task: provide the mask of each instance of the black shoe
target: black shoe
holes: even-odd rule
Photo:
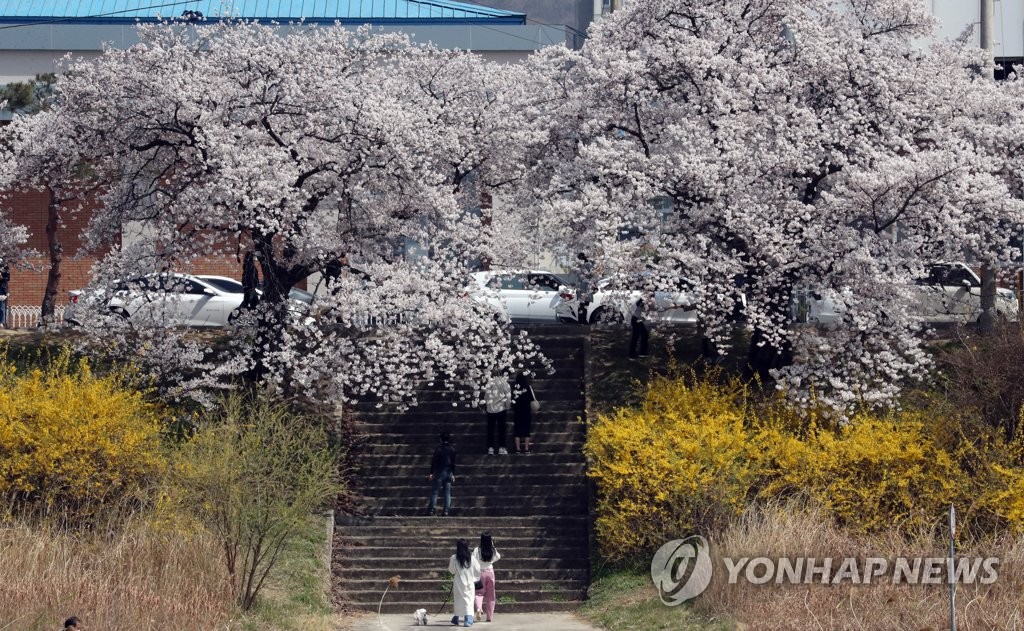
[[[442,512],[441,516],[446,517],[450,516],[449,512],[450,511],[446,510]]]
[[[427,510],[425,514],[427,516],[434,516],[435,514],[435,509],[431,508],[432,509],[427,509]]]

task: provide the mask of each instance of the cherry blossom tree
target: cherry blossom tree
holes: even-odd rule
[[[752,331],[751,363],[775,376],[780,387],[803,397],[815,390],[821,401],[838,407],[891,402],[907,379],[924,377],[929,363],[912,309],[910,285],[931,261],[972,259],[992,265],[1009,260],[1009,237],[1019,234],[1024,215],[1006,176],[1006,143],[993,132],[1009,115],[1008,93],[996,104],[986,103],[998,89],[976,72],[984,57],[959,42],[927,44],[935,24],[922,2],[911,0],[652,0],[633,4],[593,27],[582,51],[548,50],[534,60],[535,73],[551,77],[548,92],[552,103],[547,142],[539,146],[530,190],[543,190],[535,205],[555,248],[562,244],[592,244],[591,256],[605,272],[643,272],[653,287],[670,288],[686,277],[694,285],[700,316],[711,336],[720,339],[746,293],[745,318]],[[831,330],[794,326],[790,308],[801,291],[828,292],[845,306],[845,323]]]
[[[96,268],[96,286],[108,288],[146,273],[189,272],[200,258],[256,255],[263,281],[260,305],[239,315],[238,328],[228,347],[214,350],[200,337],[132,319],[109,321],[102,297],[90,322],[106,348],[140,358],[179,393],[196,393],[243,373],[286,391],[323,399],[375,393],[387,400],[409,401],[423,382],[445,381],[469,401],[493,372],[520,369],[536,359],[536,349],[523,334],[513,339],[495,314],[466,296],[466,274],[476,261],[512,247],[478,210],[482,195],[523,175],[517,148],[536,144],[520,121],[517,99],[525,70],[493,65],[474,55],[412,45],[406,37],[338,27],[268,26],[227,21],[203,26],[156,25],[139,27],[140,44],[126,50],[107,49],[99,60],[74,64],[60,80],[62,99],[49,116],[18,119],[16,158],[30,155],[60,131],[60,141],[103,182],[102,207],[94,213],[85,236],[92,247],[117,245],[126,226],[135,226],[138,238],[124,240]],[[298,311],[288,292],[306,278],[320,273],[322,290],[311,308]],[[361,269],[351,273],[347,260]]]
[[[47,194],[47,217],[45,228],[49,266],[41,308],[41,322],[45,325],[54,324],[58,289],[61,281],[64,250],[61,235],[61,229],[68,214],[79,212],[85,199],[94,192],[96,184],[87,165],[80,160],[74,147],[65,143],[66,131],[61,129],[64,120],[47,111],[56,98],[52,88],[42,92],[36,101],[25,106],[27,116],[38,117],[29,128],[46,128],[47,134],[32,138],[30,143],[20,136],[26,132],[26,126],[19,124],[12,125],[4,130],[10,151],[17,152],[17,159],[11,154],[3,156],[8,167],[0,176],[0,180],[13,191],[40,190]],[[47,75],[45,87],[57,81],[54,75]]]

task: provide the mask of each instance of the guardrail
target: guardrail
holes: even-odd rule
[[[33,305],[8,305],[6,324],[8,329],[20,329],[35,328],[39,326],[41,317],[41,307]],[[64,306],[57,306],[55,310],[55,321],[59,324],[63,324]]]

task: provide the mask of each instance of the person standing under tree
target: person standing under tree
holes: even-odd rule
[[[440,435],[440,444],[435,450],[432,460],[430,478],[432,485],[432,492],[427,511],[427,515],[434,515],[435,508],[442,486],[444,491],[444,503],[443,516],[449,516],[451,504],[451,486],[455,479],[454,475],[456,460],[456,453],[454,448],[450,443],[451,438],[449,432],[443,431]]]
[[[517,454],[530,454],[530,444],[532,429],[532,419],[535,409],[540,407],[531,385],[529,377],[524,373],[519,373],[516,378],[515,385],[515,396],[513,404],[514,426],[514,441]]]
[[[488,446],[487,453],[492,456],[496,450],[499,455],[507,455],[506,442],[506,434],[507,412],[511,407],[511,389],[506,378],[495,374],[487,384],[485,392],[485,401],[487,421],[487,440]]]
[[[7,307],[9,296],[9,289],[10,273],[8,265],[4,259],[0,259],[0,328],[7,328]]]
[[[593,299],[592,285],[594,269],[593,263],[588,259],[584,253],[577,254],[578,262],[577,301],[577,320],[579,324],[584,325],[588,324],[587,312],[589,305]]]
[[[632,330],[630,343],[629,354],[631,358],[647,356],[648,351],[649,334],[645,324],[645,307],[643,298],[639,298],[636,302],[631,313],[631,326]]]
[[[244,298],[240,309],[245,310],[254,308],[259,303],[259,297],[257,291],[259,279],[256,263],[255,253],[250,250],[245,255],[243,261],[242,282]]]

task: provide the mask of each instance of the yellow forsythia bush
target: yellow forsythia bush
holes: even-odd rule
[[[713,528],[742,511],[756,473],[748,465],[755,448],[745,427],[746,390],[737,382],[721,387],[708,382],[660,377],[653,380],[639,409],[618,409],[614,415],[600,417],[590,428],[585,450],[590,461],[589,475],[597,483],[598,501],[595,529],[602,554],[611,561],[621,561],[643,552],[652,551],[666,541],[698,529]]]
[[[768,429],[758,436],[764,493],[770,495],[793,491],[807,495],[844,525],[858,530],[873,531],[894,526],[906,531],[933,523],[943,507],[964,498],[970,481],[950,454],[936,442],[927,422],[916,412],[894,413],[881,416],[865,414],[855,415],[846,425],[836,428],[811,426],[801,439]]]
[[[596,533],[601,554],[612,563],[644,557],[666,541],[696,533],[711,534],[752,501],[792,494],[807,496],[845,527],[868,532],[892,528],[909,533],[934,524],[951,502],[974,524],[1007,526],[1024,532],[1024,471],[1011,446],[996,435],[931,410],[910,410],[879,414],[861,413],[840,426],[822,422],[815,414],[797,413],[777,399],[757,397],[736,380],[717,383],[718,374],[704,380],[691,375],[654,378],[645,391],[641,405],[598,417],[589,430],[586,451],[590,459],[589,475],[597,485]]]
[[[93,373],[86,359],[73,361],[70,351],[64,350],[48,362],[44,368],[34,368],[20,374],[8,357],[0,354],[0,495],[16,508],[59,512],[78,517],[106,505],[136,499],[139,493],[166,465],[160,442],[159,409],[147,401],[124,374],[100,376]]]

